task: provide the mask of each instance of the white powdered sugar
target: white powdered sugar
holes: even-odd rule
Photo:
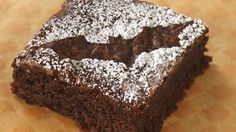
[[[192,44],[197,37],[201,36],[204,31],[206,30],[206,26],[201,20],[197,19],[195,19],[193,23],[193,24],[190,25],[185,28],[182,33],[179,34],[178,38],[180,39],[179,44],[180,42],[181,47],[186,48]]]
[[[154,5],[144,2],[138,3],[131,0],[72,0],[69,4],[65,10],[67,12],[65,16],[61,17],[53,17],[44,25],[43,30],[45,31],[45,35],[41,36],[36,36],[30,43],[31,46],[45,44],[45,43],[63,39],[70,37],[76,37],[80,35],[84,36],[88,42],[95,43],[103,43],[105,44],[109,42],[109,36],[116,37],[120,36],[125,39],[131,39],[133,38],[143,31],[143,27],[156,27],[157,25],[161,26],[166,27],[173,24],[179,24],[187,22],[192,20],[192,19],[181,14],[178,14],[172,10],[166,7],[162,7]]]
[[[73,65],[72,64],[71,60],[68,58],[60,60],[58,55],[56,52],[49,48],[39,48],[39,49],[35,51],[35,55],[31,57],[26,57],[25,61],[26,60],[27,61],[26,63],[33,64],[39,67],[43,67],[44,69],[49,70],[49,71],[53,69],[61,72],[57,72],[61,75],[59,75],[64,82],[70,83],[74,81],[74,79],[69,78],[69,75],[75,72],[75,69]],[[26,62],[22,62],[24,63]]]
[[[146,96],[150,95],[153,90],[157,87],[161,85],[165,78],[171,70],[171,68],[176,62],[177,58],[180,58],[183,52],[179,47],[174,47],[170,48],[161,48],[148,53],[145,52],[139,55],[135,62],[130,68],[127,74],[129,74],[129,78],[122,83],[126,83],[127,91],[126,93],[125,91],[124,101],[128,101],[130,104],[133,100],[137,100],[137,99],[141,93],[146,97]]]
[[[131,0],[70,0],[65,6],[66,15],[62,16],[54,16],[45,24],[42,30],[46,31],[43,36],[41,31],[30,41],[27,51],[35,47],[39,47],[32,56],[22,57],[26,55],[27,52],[22,52],[18,57],[16,62],[18,66],[26,63],[35,64],[49,70],[59,73],[60,80],[73,85],[85,85],[92,89],[95,88],[99,88],[106,95],[129,104],[143,103],[140,100],[144,101],[146,99],[154,92],[157,87],[161,86],[164,80],[169,74],[174,66],[179,63],[187,48],[193,44],[194,40],[203,34],[203,32],[207,29],[204,23],[197,19],[192,19],[181,14],[178,14],[171,9],[142,2],[138,3]],[[115,62],[111,60],[102,60],[86,58],[79,61],[67,58],[62,60],[56,52],[49,48],[40,48],[40,46],[49,42],[55,41],[71,37],[84,36],[88,42],[105,44],[109,42],[109,36],[116,37],[120,36],[125,39],[131,39],[133,38],[143,31],[143,27],[152,27],[161,26],[166,27],[175,24],[179,24],[193,21],[178,35],[180,47],[161,48],[148,52],[141,53],[135,60],[134,64],[128,66],[122,62]]]

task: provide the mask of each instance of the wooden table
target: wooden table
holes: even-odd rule
[[[210,40],[208,46],[210,50],[208,54],[214,56],[214,61],[204,75],[197,77],[191,89],[187,91],[187,97],[179,104],[179,108],[164,124],[163,132],[236,132],[236,38],[236,0],[178,0],[152,0],[150,1],[166,5],[178,11],[193,17],[197,17],[202,19],[209,25],[210,31]],[[0,132],[58,132],[79,131],[75,124],[70,120],[46,109],[25,104],[24,102],[16,97],[10,92],[10,88],[12,69],[10,66],[14,57],[25,45],[32,36],[47,19],[58,10],[63,0],[42,0],[38,1],[34,0],[1,0],[0,3],[0,85]]]

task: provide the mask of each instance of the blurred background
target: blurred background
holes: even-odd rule
[[[236,9],[236,0],[177,0],[147,0],[149,1],[172,8],[177,11],[196,18],[200,18],[209,25],[210,33],[210,40],[207,46],[209,50],[208,54],[213,56],[213,61],[207,71],[202,75],[197,77],[191,89],[187,91],[187,96],[179,105],[179,109],[167,119],[162,132],[236,132],[236,43]],[[50,16],[60,9],[63,0],[12,0],[0,0],[0,132],[58,132],[79,131],[74,122],[68,119],[43,108],[28,105],[16,97],[10,92],[10,88],[12,69],[10,66],[15,56],[27,43],[33,35]]]

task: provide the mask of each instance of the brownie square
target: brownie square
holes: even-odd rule
[[[164,120],[177,108],[176,104],[184,97],[184,92],[191,84],[195,76],[200,75],[212,59],[204,54],[207,50],[205,46],[208,40],[208,28],[201,20],[188,17],[182,14],[179,14],[169,8],[135,0],[67,0],[60,11],[49,19],[37,33],[24,49],[15,59],[12,65],[14,69],[13,75],[12,92],[24,100],[28,103],[46,107],[60,114],[75,120],[78,125],[85,131],[125,131],[160,131]]]

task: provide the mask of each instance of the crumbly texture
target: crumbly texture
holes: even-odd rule
[[[208,29],[206,25],[199,19],[193,19],[181,14],[179,14],[168,8],[155,5],[149,3],[129,0],[67,0],[63,6],[62,10],[49,19],[21,53],[16,58],[13,64],[14,72],[13,92],[30,103],[45,106],[77,121],[84,128],[93,129],[99,131],[159,131],[165,118],[175,109],[177,103],[183,96],[184,90],[191,81],[194,76],[200,73],[207,65],[210,59],[204,55]],[[150,127],[142,126],[146,122],[150,122]],[[189,76],[188,80],[185,76]]]

